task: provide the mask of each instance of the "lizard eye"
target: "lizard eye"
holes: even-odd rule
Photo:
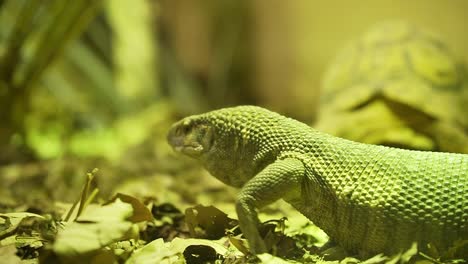
[[[177,132],[176,133],[180,135],[188,135],[190,133],[191,129],[191,127],[189,126],[183,125],[177,128]]]
[[[190,134],[193,127],[193,123],[188,120],[184,120],[180,123],[181,124],[177,126],[176,133],[182,136],[183,135],[187,136],[188,135]]]

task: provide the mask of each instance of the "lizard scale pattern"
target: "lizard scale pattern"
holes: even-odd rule
[[[255,254],[267,251],[257,229],[258,221],[256,210],[279,199],[284,199],[311,220],[346,250],[365,256],[381,253],[392,254],[409,248],[416,241],[422,250],[429,242],[439,250],[447,250],[457,241],[468,240],[468,155],[461,154],[415,151],[354,142],[322,133],[298,121],[256,106],[239,106],[188,117],[173,125],[167,139],[174,149],[199,160],[210,173],[228,185],[241,188],[236,205],[240,226]]]

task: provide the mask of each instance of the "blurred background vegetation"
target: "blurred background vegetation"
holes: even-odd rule
[[[109,194],[120,188],[143,195],[157,194],[163,200],[179,199],[200,202],[204,197],[190,197],[194,193],[201,193],[195,186],[200,177],[200,171],[184,173],[194,175],[192,181],[186,174],[183,179],[176,178],[190,163],[177,161],[165,141],[165,133],[172,122],[183,116],[222,107],[243,104],[260,105],[312,124],[317,116],[323,76],[334,58],[345,45],[361,36],[374,25],[391,20],[402,20],[437,33],[463,63],[468,62],[468,37],[466,33],[468,2],[462,0],[444,1],[370,1],[350,2],[333,0],[321,2],[302,0],[295,1],[159,0],[76,0],[72,1],[4,0],[0,2],[0,179],[1,206],[7,207],[18,202],[38,203],[47,199],[74,200],[84,179],[83,175],[95,167],[101,169],[98,184],[103,194]],[[132,182],[137,179],[147,183],[135,188]],[[174,194],[190,188],[182,199]],[[217,184],[209,182],[199,188],[206,189]]]

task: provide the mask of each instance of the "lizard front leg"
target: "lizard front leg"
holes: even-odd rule
[[[287,158],[286,159],[278,160],[264,168],[261,172],[256,175],[243,186],[238,196],[236,204],[236,209],[239,220],[240,227],[244,235],[247,239],[252,253],[257,254],[268,252],[265,244],[258,231],[259,221],[256,210],[271,203],[283,197],[290,192],[295,191],[300,191],[300,184],[305,174],[305,169],[303,163],[297,159]]]

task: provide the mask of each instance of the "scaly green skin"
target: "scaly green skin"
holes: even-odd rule
[[[391,254],[407,248],[416,240],[422,248],[430,242],[440,250],[448,249],[455,240],[468,240],[468,155],[415,151],[358,143],[321,133],[302,123],[259,107],[249,106],[239,106],[188,117],[174,124],[168,135],[168,140],[174,149],[199,160],[210,173],[226,184],[241,188],[236,205],[240,226],[255,254],[267,251],[257,229],[259,223],[256,210],[281,198],[288,202],[322,229],[334,240],[350,252],[366,256],[378,253]]]

